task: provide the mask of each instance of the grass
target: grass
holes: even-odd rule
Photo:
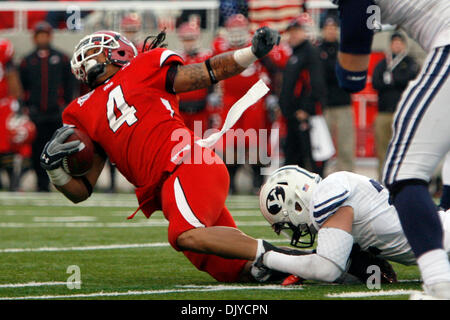
[[[365,284],[338,285],[307,281],[303,286],[289,287],[279,287],[272,284],[263,285],[253,284],[220,284],[208,275],[195,269],[183,254],[172,249],[167,243],[167,223],[160,211],[147,220],[140,212],[132,221],[125,218],[138,207],[134,195],[126,194],[95,194],[83,204],[74,205],[57,193],[43,194],[29,193],[13,194],[0,192],[0,299],[10,299],[16,297],[29,299],[49,296],[53,299],[93,299],[200,300],[303,300],[344,299],[328,295],[349,292],[364,292],[379,293],[379,290],[368,290]],[[288,244],[284,239],[276,236],[259,212],[257,198],[252,196],[230,196],[227,204],[241,230],[253,237],[277,241],[276,244]],[[416,266],[409,267],[393,264],[401,282],[391,285],[382,285],[382,290],[420,290],[419,272]],[[71,275],[66,269],[73,265],[80,267],[81,289],[69,289],[65,283]],[[146,243],[147,247],[115,248],[91,250],[73,249],[77,247],[121,245]],[[401,295],[371,296],[359,298],[372,300],[376,299],[405,300],[410,296],[406,293]],[[48,284],[30,286],[31,282]],[[359,299],[346,296],[346,299]],[[16,284],[28,284],[23,287]]]

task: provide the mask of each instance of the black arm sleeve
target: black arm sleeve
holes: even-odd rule
[[[175,77],[177,73],[178,69],[178,64],[171,64],[166,74],[165,88],[167,92],[174,94],[176,93],[174,90],[174,83]]]

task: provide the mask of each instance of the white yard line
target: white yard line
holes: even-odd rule
[[[59,217],[61,216],[53,217],[44,217],[38,216],[40,217],[33,217],[33,221],[36,222],[85,222],[96,221],[98,217],[92,216],[79,216]]]
[[[6,284],[0,284],[0,288],[13,288],[32,287],[50,286],[67,285],[67,282],[28,282],[30,283],[26,283]],[[81,284],[81,282],[70,282],[70,284]]]
[[[408,295],[419,292],[421,291],[413,290],[408,290],[400,289],[398,290],[374,290],[370,291],[354,292],[337,293],[331,294],[327,294],[326,297],[333,298],[362,298],[366,297],[383,296],[407,295]]]
[[[0,300],[17,300],[40,299],[84,298],[105,297],[131,296],[134,295],[149,295],[173,293],[198,292],[228,291],[235,290],[298,290],[296,291],[302,290],[302,287],[288,287],[277,285],[248,286],[231,285],[219,285],[215,286],[192,286],[188,288],[178,289],[151,290],[118,292],[99,292],[83,294],[59,295],[23,296],[19,297],[0,297]]]
[[[12,248],[0,249],[0,253],[12,253],[35,252],[52,252],[75,251],[82,251],[105,250],[125,249],[138,248],[163,247],[168,247],[170,243],[164,242],[154,242],[152,243],[124,244],[99,245],[68,247],[48,247],[26,248]],[[273,243],[278,242],[287,242],[283,239],[270,239],[272,240],[266,240]]]
[[[137,248],[160,247],[165,247],[169,246],[169,243],[161,242],[154,243],[129,244],[114,244],[110,245],[88,246],[66,247],[50,247],[28,248],[14,248],[0,249],[0,253],[10,253],[33,252],[50,252],[73,251],[84,251],[101,250],[124,249]]]
[[[125,228],[148,227],[155,227],[168,226],[168,222],[163,219],[149,219],[142,222],[104,222],[106,223],[98,222],[37,222],[33,223],[13,222],[0,222],[0,228]],[[236,223],[239,227],[243,226],[262,227],[270,227],[266,221],[238,221],[237,219]]]

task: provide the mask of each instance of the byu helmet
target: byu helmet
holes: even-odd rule
[[[294,165],[289,165],[280,168],[273,173],[262,188],[260,194],[260,208],[263,215],[277,234],[283,233],[291,239],[291,245],[298,247],[309,247],[313,245],[316,232],[312,224],[309,211],[309,207],[313,191],[317,185],[322,179],[318,174],[312,173],[304,169]],[[300,237],[309,236],[309,241],[301,241]]]

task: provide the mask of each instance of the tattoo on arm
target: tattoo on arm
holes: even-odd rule
[[[207,70],[205,64],[203,63],[199,63],[182,66],[179,66],[177,74],[174,80],[174,90],[178,93],[182,92],[195,90],[207,87],[211,84]]]
[[[211,85],[211,81],[206,67],[204,62],[193,64],[178,67],[178,71],[174,81],[174,89],[177,93],[205,88]],[[215,76],[219,81],[241,73],[245,68],[236,63],[233,56],[234,51],[230,51],[210,58],[210,63]]]
[[[217,80],[222,80],[231,77],[240,73],[245,69],[237,63],[234,59],[234,51],[231,51],[215,56],[210,59],[210,63]]]

